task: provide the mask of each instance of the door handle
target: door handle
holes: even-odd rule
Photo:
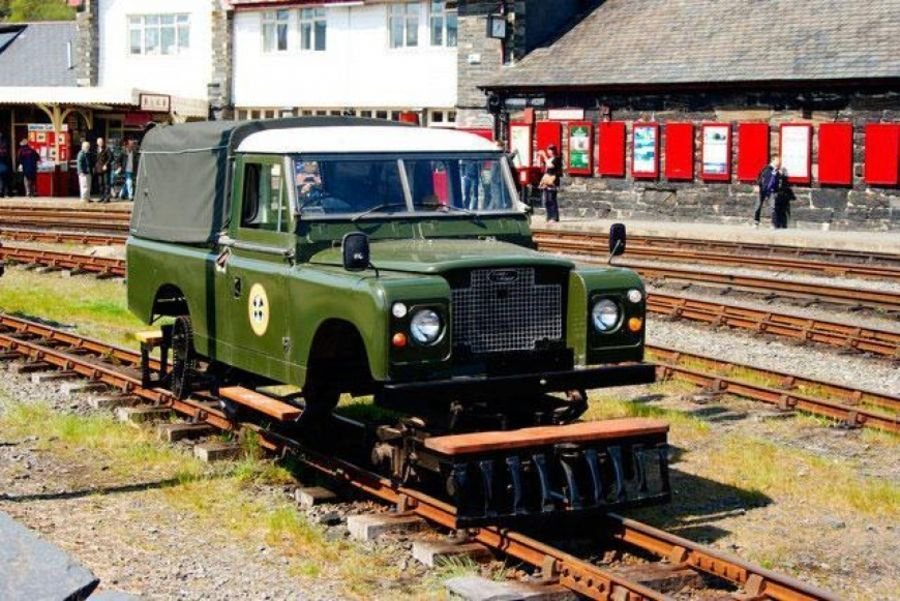
[[[232,284],[233,286],[233,296],[237,299],[241,297],[242,291],[242,281],[240,277],[235,277]]]

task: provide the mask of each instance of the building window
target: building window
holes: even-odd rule
[[[188,14],[153,14],[128,16],[129,52],[133,55],[174,55],[182,53],[189,49],[190,43],[190,23]]]
[[[437,46],[457,47],[457,31],[458,27],[457,14],[457,10],[448,10],[446,0],[432,0],[430,4],[430,45]]]
[[[404,2],[389,5],[388,9],[390,44],[390,48],[414,47],[418,45],[419,6],[417,2]]]
[[[307,50],[322,51],[326,50],[326,12],[324,8],[305,8],[300,11],[301,50]]]
[[[285,52],[288,48],[288,27],[290,11],[286,10],[264,11],[262,17],[263,51],[269,53],[278,52]]]
[[[439,109],[435,110],[433,109],[429,111],[429,125],[436,127],[451,127],[455,126],[456,116],[456,111]]]

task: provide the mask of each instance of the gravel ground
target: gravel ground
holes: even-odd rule
[[[749,334],[727,329],[713,330],[708,327],[686,321],[675,322],[650,317],[647,327],[648,343],[706,355],[726,360],[764,368],[788,372],[816,379],[844,384],[889,394],[898,394],[900,390],[900,367],[889,361],[873,360],[862,356],[840,355],[834,350],[787,344],[777,339],[755,338]]]
[[[754,309],[788,314],[803,318],[811,318],[835,322],[857,327],[879,329],[900,334],[900,320],[871,312],[850,311],[845,308],[831,308],[811,306],[801,308],[792,306],[786,306],[782,303],[757,299],[756,297],[745,297],[738,300],[726,297],[707,288],[691,286],[679,295],[715,302],[722,302]],[[649,285],[647,288],[650,293],[657,292],[663,294],[680,294],[671,290],[660,287]]]

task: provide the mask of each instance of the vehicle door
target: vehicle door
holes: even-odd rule
[[[293,223],[294,218],[289,196],[284,156],[240,156],[236,163],[235,205],[227,239],[217,264],[219,279],[217,294],[227,297],[225,310],[219,312],[222,318],[219,324],[220,335],[229,341],[233,355],[231,363],[241,368],[284,381],[289,371],[286,359],[291,348],[286,328],[292,312],[285,282],[292,269],[295,246]]]

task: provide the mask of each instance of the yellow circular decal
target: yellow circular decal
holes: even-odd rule
[[[248,311],[250,324],[253,331],[257,336],[261,336],[265,334],[269,323],[270,309],[269,303],[265,289],[261,284],[257,283],[251,287],[248,303]]]

